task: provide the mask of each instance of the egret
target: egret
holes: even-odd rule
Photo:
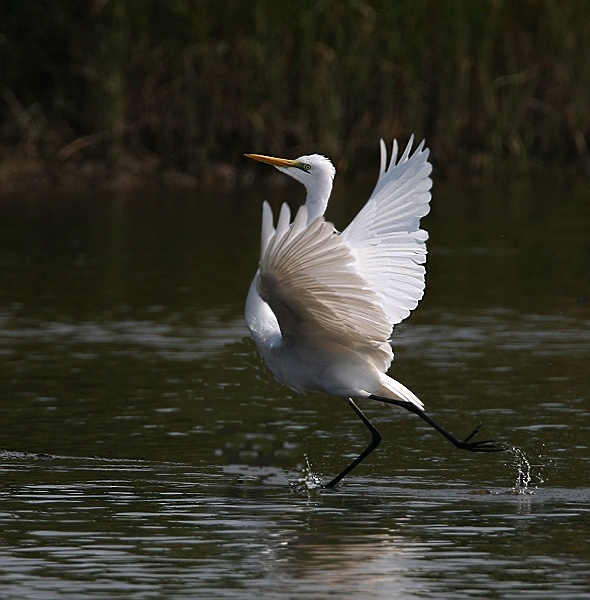
[[[276,227],[269,202],[263,202],[261,245],[259,267],[248,292],[245,310],[246,322],[266,366],[277,380],[298,393],[321,392],[344,398],[371,433],[371,442],[353,462],[323,487],[332,488],[380,444],[381,434],[355,403],[354,399],[370,399],[405,409],[419,416],[458,448],[474,452],[496,452],[506,449],[492,440],[472,441],[480,426],[463,440],[456,438],[425,413],[422,401],[401,383],[386,374],[394,357],[390,341],[394,326],[406,318],[422,298],[425,286],[426,232],[420,228],[420,218],[429,212],[432,167],[423,141],[412,153],[413,135],[398,161],[398,143],[394,140],[389,164],[384,140],[380,140],[381,162],[377,184],[366,204],[341,234],[324,217],[336,170],[328,158],[317,154],[307,155],[291,160],[256,154],[245,154],[249,158],[269,164],[303,184],[307,191],[306,201],[297,211],[293,220],[287,202],[281,205]]]

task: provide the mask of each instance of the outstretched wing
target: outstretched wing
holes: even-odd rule
[[[425,284],[425,269],[427,232],[419,228],[419,219],[429,212],[430,191],[432,184],[430,175],[432,168],[428,160],[429,150],[424,148],[424,141],[410,154],[413,143],[412,136],[401,158],[397,161],[398,149],[397,140],[393,144],[392,154],[388,167],[386,163],[387,154],[384,142],[380,141],[381,163],[379,176],[376,186],[367,203],[341,235],[350,247],[359,264],[357,273],[366,281],[379,299],[390,324],[390,334],[392,326],[404,320],[416,306],[423,295]]]
[[[262,250],[257,287],[260,295],[273,311],[278,321],[283,337],[287,343],[303,342],[312,348],[316,345],[339,344],[363,353],[384,371],[393,359],[391,349],[387,341],[392,327],[381,306],[381,301],[357,271],[357,262],[347,243],[336,233],[332,224],[319,217],[307,226],[307,208],[301,206],[291,226],[288,204],[282,204],[276,230],[272,226],[272,211],[265,202]]]

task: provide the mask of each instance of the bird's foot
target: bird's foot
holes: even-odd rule
[[[456,440],[455,446],[461,449],[474,452],[498,452],[507,451],[509,448],[493,440],[485,440],[473,442],[470,441],[473,437],[479,433],[482,427],[481,423],[463,440]]]

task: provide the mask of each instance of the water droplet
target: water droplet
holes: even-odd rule
[[[531,465],[523,450],[517,447],[512,447],[510,451],[514,458],[514,461],[513,465],[517,467],[517,474],[515,483],[511,491],[516,494],[535,494],[536,485],[531,486],[532,476],[532,472]],[[539,473],[535,477],[538,482],[542,484],[543,480]]]
[[[290,484],[295,491],[303,491],[307,492],[321,488],[322,488],[322,481],[320,476],[314,473],[308,458],[307,454],[304,454],[305,464],[302,475]]]

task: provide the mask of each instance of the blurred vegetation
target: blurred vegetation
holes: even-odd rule
[[[509,163],[515,170],[556,165],[590,173],[590,3],[586,0],[305,0],[295,2],[226,0],[78,0],[72,3],[49,0],[6,0],[0,4],[0,143],[3,159],[37,161],[55,171],[72,167],[78,174],[124,171],[152,174],[174,171],[202,178],[204,174],[230,175],[248,151],[290,156],[317,151],[331,156],[343,171],[376,167],[377,137],[426,137],[438,165],[485,174]]]

